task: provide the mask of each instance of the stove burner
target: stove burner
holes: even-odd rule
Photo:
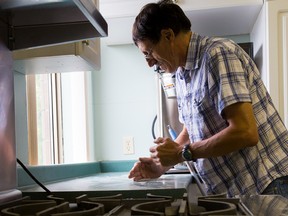
[[[46,216],[55,215],[59,216],[64,215],[71,216],[78,215],[104,215],[104,204],[83,201],[75,208],[79,209],[74,213],[72,212],[75,207],[67,202],[66,201],[58,203],[54,200],[30,200],[26,196],[20,204],[12,207],[6,208],[1,211],[1,216],[23,216],[21,215],[30,216]]]
[[[69,202],[62,198],[51,195],[45,200],[31,200],[30,197],[25,197],[12,203],[9,203],[4,206],[0,206],[1,216],[65,216],[80,216],[93,216],[97,215],[110,216],[134,216],[132,215],[166,216],[211,215],[211,214],[226,215],[238,215],[239,210],[242,215],[248,215],[239,206],[239,199],[228,199],[224,197],[226,195],[201,197],[198,198],[198,204],[192,204],[188,202],[186,192],[181,199],[174,199],[169,196],[160,196],[152,194],[147,194],[145,198],[123,198],[121,193],[111,196],[93,197],[89,197],[85,194],[75,198],[75,202]]]

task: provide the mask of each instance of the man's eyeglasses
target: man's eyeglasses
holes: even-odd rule
[[[151,49],[147,52],[146,53],[144,56],[145,59],[148,60],[154,57],[152,56],[153,50],[153,48],[149,48]]]

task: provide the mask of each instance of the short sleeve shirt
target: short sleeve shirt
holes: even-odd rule
[[[257,146],[244,148],[238,151],[219,157],[198,159],[195,164],[199,174],[207,186],[207,192],[213,194],[226,192],[230,196],[234,196],[240,194],[259,194],[267,187],[270,182],[276,178],[284,175],[288,175],[288,133],[279,115],[272,102],[271,98],[264,85],[259,72],[255,64],[248,54],[241,49],[236,43],[228,39],[208,37],[203,37],[193,32],[190,41],[186,63],[184,68],[179,67],[176,73],[176,86],[179,115],[180,120],[185,126],[189,134],[190,142],[195,142],[206,139],[210,137],[224,129],[228,126],[222,115],[222,111],[226,107],[239,102],[247,102],[252,104],[255,117],[258,128],[259,140]]]

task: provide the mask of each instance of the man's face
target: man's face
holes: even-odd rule
[[[150,41],[148,40],[140,41],[137,43],[138,47],[142,52],[145,56],[145,58],[150,68],[151,66],[158,65],[163,71],[171,73],[176,71],[178,67],[177,60],[178,62],[178,57],[176,56],[174,51],[173,48],[173,40],[170,38],[162,34],[161,38],[158,43],[154,44]]]

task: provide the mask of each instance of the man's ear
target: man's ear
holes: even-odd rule
[[[166,39],[167,40],[175,39],[174,38],[175,36],[173,30],[169,28],[170,29],[165,29],[161,30],[161,33],[162,37]]]

